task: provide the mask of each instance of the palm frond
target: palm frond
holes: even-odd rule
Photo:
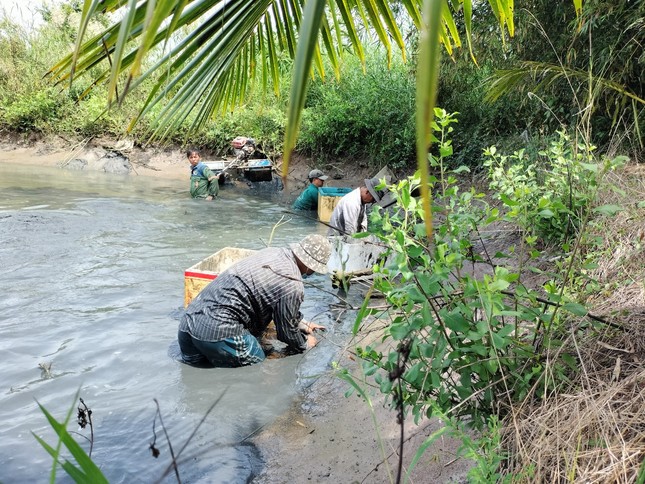
[[[276,96],[280,91],[280,64],[283,54],[295,57],[302,15],[302,3],[298,0],[150,0],[142,2],[130,0],[125,5],[123,19],[85,42],[80,42],[90,18],[97,12],[114,11],[125,2],[86,0],[82,14],[79,41],[74,51],[59,62],[48,73],[54,83],[69,87],[75,76],[86,75],[98,66],[103,66],[96,80],[108,83],[108,105],[118,101],[154,75],[158,76],[139,115],[130,123],[129,130],[156,105],[167,99],[161,115],[153,120],[153,137],[172,132],[189,119],[194,128],[200,127],[219,109],[230,108],[244,99],[253,79],[260,74],[263,89],[271,86]],[[343,48],[339,39],[349,39],[359,57],[364,58],[363,49],[356,33],[353,10],[357,2],[334,0],[342,21],[332,15],[335,9],[328,8],[321,19],[321,27],[311,40],[315,45],[312,63],[318,75],[325,76],[321,49],[322,45],[337,77]],[[387,2],[383,0],[362,0],[368,13],[366,26],[374,30],[386,45],[392,37],[403,52],[403,40]],[[165,52],[148,69],[143,69],[144,59],[159,56],[155,47],[163,45]],[[173,43],[173,36],[192,25],[197,26]],[[123,87],[118,89],[122,73],[126,75]],[[261,66],[260,72],[255,71],[258,59]],[[203,105],[211,107],[210,113],[204,110]]]
[[[416,100],[416,114],[417,164],[420,172],[422,201],[426,233],[428,240],[432,240],[432,211],[431,206],[432,198],[429,187],[428,151],[431,143],[432,126],[437,90],[439,67],[439,58],[440,54],[439,47],[440,26],[442,19],[442,0],[425,0],[423,11],[423,16],[425,23],[421,30],[419,60],[419,70],[417,75]]]
[[[321,24],[325,6],[325,0],[309,0],[305,7],[305,12],[300,32],[301,43],[299,42],[294,65],[288,116],[288,121],[285,132],[285,151],[283,159],[283,177],[286,181],[290,156],[296,141],[301,113],[304,105],[307,88],[309,70],[317,43],[315,42]]]
[[[229,109],[243,101],[257,76],[263,89],[272,88],[277,95],[280,91],[280,64],[285,54],[293,60],[296,55],[296,44],[301,42],[302,0],[86,0],[81,17],[78,41],[74,50],[51,69],[48,74],[56,85],[70,86],[75,77],[86,75],[100,67],[92,87],[105,82],[108,86],[108,106],[118,101],[153,76],[157,76],[140,113],[130,124],[129,129],[161,102],[165,104],[161,115],[152,120],[153,136],[171,132],[190,119],[190,126],[198,128],[208,121],[218,110]],[[405,60],[405,44],[388,0],[325,0],[318,32],[308,40],[315,44],[311,61],[316,73],[324,77],[323,49],[337,78],[344,41],[349,41],[355,54],[364,62],[365,57],[356,22],[364,29],[374,32],[391,59],[393,42]],[[453,12],[445,0],[441,0],[442,7],[439,31],[440,39],[449,53],[461,43]],[[124,11],[121,20],[93,37],[83,41],[90,18],[97,13],[114,12],[120,8]],[[489,0],[502,25],[508,27],[511,36],[513,0]],[[455,0],[450,2],[452,7],[462,5],[470,51],[472,0]],[[421,26],[420,0],[403,0],[402,4],[415,25]],[[148,68],[144,68],[146,59],[154,61]]]

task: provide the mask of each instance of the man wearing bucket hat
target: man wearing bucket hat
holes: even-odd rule
[[[317,210],[318,206],[318,189],[324,185],[324,183],[328,178],[320,169],[314,169],[309,172],[308,178],[310,183],[308,186],[293,203],[293,208],[297,210]]]
[[[322,235],[309,235],[299,242],[291,244],[288,248],[270,248],[264,249],[238,262],[222,273],[200,292],[187,308],[179,324],[178,339],[183,361],[196,366],[234,367],[249,365],[263,361],[266,357],[259,340],[273,319],[277,332],[277,339],[288,345],[289,349],[300,353],[318,343],[312,331],[325,327],[310,322],[302,321],[300,307],[304,297],[304,285],[301,277],[315,273],[326,273],[331,250],[330,242]]]
[[[334,209],[330,218],[328,235],[350,235],[359,232],[363,232],[367,230],[367,213],[366,206],[375,203],[379,205],[389,203],[390,199],[390,193],[385,189],[377,189],[381,184],[380,180],[376,178],[365,179],[363,185],[342,197]],[[390,183],[389,177],[384,177],[385,185]]]

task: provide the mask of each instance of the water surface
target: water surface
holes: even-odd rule
[[[307,219],[288,219],[275,228],[284,215],[279,197],[269,191],[225,187],[214,204],[188,198],[186,182],[0,163],[0,367],[0,482],[47,482],[52,460],[33,437],[32,431],[54,446],[57,440],[35,402],[40,402],[60,421],[78,402],[73,399],[77,391],[91,409],[94,426],[94,458],[111,482],[156,482],[170,462],[169,450],[160,423],[156,422],[156,445],[162,454],[155,460],[150,453],[157,402],[175,452],[180,450],[212,404],[222,398],[182,453],[180,471],[183,482],[248,482],[259,465],[257,451],[244,439],[282,413],[312,376],[325,370],[336,348],[329,340],[308,353],[241,369],[194,369],[176,361],[176,332],[183,301],[183,270],[226,245],[260,250],[269,243],[279,247],[311,233],[325,233],[325,228]],[[331,326],[330,341],[343,336],[344,328],[335,328],[328,307],[337,301],[329,294],[307,286],[302,312],[306,318]],[[321,275],[307,279],[331,291],[329,279]],[[38,367],[51,364],[51,375]],[[89,430],[78,431],[89,438]]]

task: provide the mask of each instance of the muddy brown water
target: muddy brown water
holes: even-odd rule
[[[185,181],[66,170],[0,163],[0,381],[0,482],[47,482],[53,461],[35,439],[32,432],[56,446],[56,438],[36,402],[43,404],[60,421],[78,402],[73,399],[77,391],[93,412],[94,436],[93,458],[112,483],[156,482],[170,462],[169,448],[159,422],[156,426],[156,445],[162,453],[156,460],[150,453],[157,400],[174,452],[180,451],[211,405],[222,397],[180,456],[179,472],[183,482],[249,482],[262,464],[257,450],[245,439],[282,414],[312,378],[326,369],[335,354],[334,338],[344,339],[352,321],[333,323],[329,305],[338,302],[329,294],[307,286],[303,316],[331,327],[326,340],[308,354],[268,361],[254,367],[238,369],[194,369],[177,361],[176,331],[183,304],[183,270],[224,246],[263,249],[284,213],[280,197],[269,190],[243,190],[225,187],[215,204],[189,199]],[[311,233],[325,233],[326,228],[310,220],[292,218],[276,228],[270,245],[285,245]],[[307,280],[331,291],[329,277],[316,275]],[[80,430],[72,422],[67,428],[89,438],[89,430]],[[75,437],[88,450],[84,436]],[[38,367],[51,365],[49,372]]]

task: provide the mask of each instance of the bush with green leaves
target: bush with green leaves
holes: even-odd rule
[[[304,112],[297,149],[318,159],[349,158],[364,160],[371,166],[378,168],[387,165],[393,169],[407,166],[414,160],[415,138],[415,84],[405,65],[398,61],[393,61],[390,69],[384,69],[378,60],[382,54],[376,53],[366,62],[366,73],[357,59],[349,58],[343,68],[341,81],[334,79],[312,82]]]
[[[553,140],[548,148],[538,152],[537,157],[528,155],[523,149],[508,155],[501,154],[494,145],[485,151],[486,160],[484,164],[487,168],[490,181],[490,187],[497,198],[503,202],[506,210],[505,219],[515,222],[527,233],[528,237],[540,237],[545,243],[567,242],[575,238],[583,221],[587,219],[598,189],[599,182],[606,170],[615,168],[622,158],[611,160],[607,158],[600,163],[595,162],[594,151],[596,147],[575,141],[564,131],[559,131],[557,139]]]
[[[533,132],[531,124],[535,109],[530,110],[520,102],[517,95],[509,94],[493,102],[483,102],[488,88],[487,79],[502,64],[503,51],[499,45],[498,35],[488,35],[485,42],[479,39],[477,48],[479,65],[474,65],[468,52],[455,52],[452,59],[442,58],[441,73],[438,82],[437,104],[449,111],[459,113],[460,129],[453,134],[453,143],[455,147],[455,157],[449,161],[454,167],[464,165],[477,170],[481,165],[484,149],[493,142],[505,146],[512,143],[525,128]],[[493,52],[498,55],[493,59],[490,58]]]
[[[375,266],[374,288],[383,293],[391,309],[391,320],[380,343],[357,349],[365,372],[373,376],[381,391],[391,396],[394,405],[411,412],[416,420],[434,415],[437,411],[448,416],[465,418],[470,425],[480,428],[494,415],[502,418],[513,404],[558,387],[576,367],[574,359],[561,348],[571,314],[585,315],[584,307],[566,299],[562,293],[541,295],[520,283],[521,273],[517,269],[496,265],[480,256],[474,245],[475,235],[500,219],[498,211],[489,207],[483,195],[473,190],[460,192],[455,172],[447,169],[446,158],[452,155],[451,143],[448,137],[454,118],[441,110],[437,110],[435,128],[439,155],[430,160],[439,170],[430,180],[434,198],[435,229],[432,241],[428,240],[423,222],[421,202],[415,196],[421,180],[415,175],[389,187],[396,196],[397,204],[395,210],[383,211],[374,210],[370,215],[370,229],[389,249],[386,258]],[[355,331],[359,329],[368,315],[376,312],[365,305],[358,316]],[[392,350],[384,353],[379,349],[382,342],[389,342]]]

